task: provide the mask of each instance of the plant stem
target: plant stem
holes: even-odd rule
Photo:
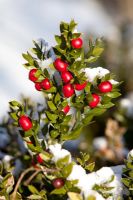
[[[25,175],[31,171],[36,170],[32,167],[31,167],[27,169],[20,175],[20,176],[16,184],[14,191],[12,195],[12,200],[16,200],[16,197],[17,191],[21,182]]]

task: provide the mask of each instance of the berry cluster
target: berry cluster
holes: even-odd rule
[[[36,90],[43,92],[46,100],[46,106],[42,106],[38,111],[35,119],[34,111],[29,109],[21,104],[15,101],[10,102],[11,111],[10,114],[14,120],[14,124],[18,127],[21,135],[29,151],[31,164],[34,169],[42,172],[46,175],[41,177],[39,188],[48,188],[47,196],[51,196],[47,199],[59,199],[58,195],[65,195],[65,199],[68,191],[75,191],[75,186],[70,177],[73,167],[73,162],[71,162],[71,157],[70,152],[61,148],[61,145],[64,141],[76,139],[78,138],[84,126],[88,125],[92,120],[95,117],[105,112],[106,110],[114,105],[111,101],[114,98],[120,96],[118,85],[113,79],[109,71],[100,67],[96,70],[94,68],[94,73],[91,78],[91,71],[88,72],[89,64],[95,62],[101,54],[103,50],[103,45],[102,40],[98,39],[95,42],[89,41],[89,49],[86,54],[83,47],[83,41],[80,33],[75,32],[76,23],[72,20],[70,24],[62,22],[60,26],[61,34],[60,36],[54,36],[58,44],[52,48],[54,55],[54,59],[49,48],[48,51],[43,41],[39,42],[34,42],[34,48],[32,48],[30,53],[23,54],[23,56],[27,62],[23,65],[29,69],[29,80],[33,82],[35,85]],[[75,166],[80,169],[85,174],[83,169],[78,165]],[[50,64],[45,64],[45,61],[50,61]],[[89,171],[92,166],[85,168]],[[42,191],[40,195],[45,195]],[[53,196],[57,194],[57,198]]]
[[[48,110],[46,112],[46,117],[49,124],[49,133],[51,138],[65,140],[70,137],[69,134],[74,135],[76,130],[80,131],[80,124],[87,125],[93,117],[105,112],[106,109],[111,107],[114,105],[110,100],[119,96],[121,94],[118,92],[117,86],[112,85],[111,78],[109,71],[102,68],[103,72],[101,74],[101,68],[97,68],[96,77],[93,83],[91,78],[89,78],[91,73],[90,71],[87,75],[86,71],[88,67],[87,64],[95,61],[99,57],[103,50],[103,45],[101,40],[96,40],[96,42],[89,41],[89,45],[88,57],[86,57],[83,47],[83,41],[80,33],[74,32],[76,24],[72,20],[70,24],[61,23],[61,36],[54,36],[58,44],[53,48],[54,56],[54,60],[51,56],[51,63],[45,66],[45,60],[49,59],[50,50],[46,51],[46,47],[44,47],[44,41],[40,43],[34,42],[35,48],[32,49],[32,53],[37,57],[33,57],[28,51],[27,54],[23,54],[23,57],[29,62],[24,65],[29,69],[29,80],[34,82],[36,90],[44,92],[47,99]],[[19,112],[18,124],[22,129],[24,131],[34,131],[34,125],[33,120],[24,113]],[[69,112],[72,107],[80,111],[81,117],[78,117],[75,127],[78,127],[73,130],[71,128],[70,121],[72,118],[71,112]],[[71,138],[75,138],[75,136],[71,136]],[[59,76],[55,76],[56,73]],[[67,137],[66,132],[68,135]]]
[[[30,80],[35,83],[35,86],[36,90],[41,91],[42,89],[47,90],[51,88],[51,84],[48,78],[43,79],[41,82],[38,82],[38,77],[37,79],[36,74],[38,70],[36,69],[31,69],[29,73],[29,80]]]

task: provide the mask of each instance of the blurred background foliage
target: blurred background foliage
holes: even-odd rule
[[[80,151],[88,151],[96,162],[97,168],[106,164],[109,165],[123,164],[123,159],[127,154],[128,150],[133,148],[133,77],[133,18],[133,0],[93,0],[95,1],[87,0],[81,0],[63,1],[57,0],[53,2],[52,0],[48,2],[39,0],[34,2],[34,3],[23,1],[22,9],[30,4],[29,14],[32,14],[32,20],[28,21],[38,26],[39,19],[42,17],[42,21],[40,25],[40,29],[44,29],[43,32],[35,32],[35,35],[31,34],[31,37],[35,37],[36,35],[41,34],[47,29],[47,34],[46,39],[49,38],[49,33],[51,37],[54,31],[56,34],[55,26],[59,20],[65,20],[69,21],[73,17],[80,25],[80,31],[84,32],[83,37],[85,42],[89,37],[95,38],[100,35],[104,37],[105,43],[105,50],[101,58],[93,65],[105,67],[115,74],[118,80],[123,82],[121,86],[121,91],[122,95],[116,103],[116,106],[100,117],[95,119],[93,123],[84,129],[82,137],[78,140],[66,143],[65,147],[72,151],[76,157]],[[19,99],[20,93],[26,92],[26,98],[21,96],[21,100],[28,102],[29,108],[34,110],[36,107],[35,99],[40,101],[40,96],[38,96],[32,100],[32,94],[34,91],[24,74],[25,72],[20,75],[21,83],[27,85],[21,88],[20,84],[13,83],[14,90],[9,87],[11,79],[9,78],[12,76],[11,69],[13,69],[13,65],[9,66],[10,60],[4,63],[8,65],[4,68],[2,60],[0,60],[0,66],[1,72],[0,79],[1,103],[0,108],[1,112],[0,137],[0,160],[7,154],[12,156],[16,155],[18,157],[25,154],[26,150],[16,130],[12,125],[12,121],[7,115],[3,118],[3,105],[5,105],[5,101],[11,100],[11,97]],[[44,11],[47,15],[47,7],[52,11],[55,4],[56,4],[56,12],[60,9],[62,9],[55,18],[55,16],[51,11],[52,24],[49,23],[50,15],[46,16],[40,15],[41,10],[39,10],[41,5],[44,7]],[[6,2],[2,1],[0,3],[3,7],[5,5],[6,13],[9,9],[10,4],[8,0]],[[1,32],[4,33],[5,27],[9,28],[10,21],[7,20]],[[10,29],[7,29],[7,34],[11,40],[13,36],[10,35]],[[38,14],[40,18],[37,19],[35,14],[33,11],[33,7]],[[13,4],[15,8],[20,7],[19,3],[15,4],[15,0]],[[26,43],[25,47],[19,50],[25,50],[30,44]],[[8,46],[6,38],[4,39],[4,45]],[[25,42],[29,39],[30,34],[25,38]],[[16,70],[17,75],[19,78],[19,69]],[[25,9],[25,13],[21,14],[22,18],[27,12]],[[6,115],[7,102],[4,110]],[[2,76],[7,72],[9,76]],[[8,95],[8,90],[10,91],[12,95]],[[6,55],[8,53],[5,48],[4,50]],[[27,30],[25,30],[24,34],[28,34]],[[22,37],[20,34],[20,46]],[[66,16],[62,15],[64,10]],[[36,30],[30,27],[31,31]],[[82,13],[87,13],[83,17]],[[44,19],[44,25],[42,28],[43,21]],[[0,40],[4,37],[1,35]],[[18,59],[17,62],[12,64],[18,64]],[[27,24],[24,28],[28,28]],[[17,48],[17,44],[13,47]],[[2,48],[1,46],[0,52],[2,52]],[[28,87],[29,83],[29,89],[25,91]],[[8,88],[6,92],[4,88]],[[86,41],[83,45],[86,46]],[[17,79],[13,78],[15,82]],[[100,18],[98,21],[98,15]],[[17,87],[15,92],[15,86]]]

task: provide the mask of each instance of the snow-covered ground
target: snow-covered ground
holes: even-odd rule
[[[119,33],[114,23],[102,7],[94,0],[63,0],[65,1],[59,0],[48,0],[50,1],[42,0],[24,0],[20,1],[16,0],[0,0],[0,55],[0,117],[7,113],[9,101],[15,99],[19,100],[20,93],[24,93],[25,95],[32,96],[33,99],[41,99],[40,93],[34,90],[34,85],[27,79],[28,71],[21,64],[25,62],[22,58],[21,53],[26,51],[27,49],[31,47],[33,39],[37,39],[42,37],[46,40],[49,41],[50,45],[54,45],[54,34],[57,34],[59,31],[59,23],[61,20],[68,21],[73,18],[79,23],[79,31],[85,32],[87,31],[93,32],[101,36],[107,37],[111,39],[119,38]]]

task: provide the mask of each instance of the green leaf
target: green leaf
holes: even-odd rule
[[[49,120],[53,122],[54,123],[55,123],[58,117],[58,115],[56,114],[51,113],[48,111],[45,112]]]
[[[22,105],[18,102],[16,101],[13,101],[9,102],[10,106],[16,107],[20,107]]]
[[[93,55],[96,56],[100,56],[104,50],[104,48],[98,47],[94,47],[93,51],[92,52]]]
[[[33,131],[31,130],[27,131],[24,132],[24,137],[29,137],[33,135]]]
[[[40,48],[39,49],[37,48],[31,48],[30,51],[34,54],[41,60],[43,52],[42,52]]]
[[[42,74],[42,71],[38,69],[36,73],[35,72],[35,77],[39,78],[38,77]]]
[[[86,162],[90,159],[90,155],[86,153],[84,153],[83,156],[84,161]]]
[[[72,117],[72,115],[68,115],[64,117],[62,124],[64,125],[68,125],[68,124],[70,121]]]
[[[91,83],[87,83],[87,87],[86,85],[85,90],[86,93],[90,93]]]
[[[48,103],[49,108],[53,111],[57,110],[57,109],[53,102],[51,101],[46,102]]]
[[[66,178],[70,175],[71,171],[72,173],[73,163],[69,163],[71,164],[66,165],[62,170],[61,172],[64,178]]]
[[[61,42],[61,37],[57,35],[55,35],[55,39],[56,41],[60,46]]]
[[[34,66],[34,59],[33,58],[29,53],[28,51],[27,54],[25,54],[23,53],[22,55],[24,59],[28,61],[28,63],[32,66]]]
[[[83,165],[83,162],[81,158],[77,158],[77,162],[81,165]]]
[[[131,162],[127,162],[127,165],[126,163],[127,168],[132,169],[133,169],[133,164]]]
[[[116,98],[122,95],[120,94],[122,93],[116,92],[110,92],[106,94],[108,95],[107,96],[112,98]]]
[[[39,191],[32,185],[28,185],[28,187],[29,191],[33,194],[39,194]]]
[[[79,102],[84,102],[84,94],[80,94],[82,95],[77,96],[76,100],[77,104]]]
[[[62,22],[60,24],[60,32],[63,33],[64,31],[68,31],[69,26],[68,23]]]
[[[86,116],[84,117],[86,118],[82,119],[82,124],[83,122],[84,126],[89,124],[89,122],[93,119],[93,115],[88,114],[90,115]]]
[[[70,157],[68,154],[67,156],[66,156],[63,158],[59,159],[56,163],[57,167],[62,168],[67,164],[68,164]]]
[[[57,93],[54,100],[54,103],[57,105],[61,98],[61,97],[59,93]]]
[[[69,27],[69,31],[73,32],[75,28],[77,25],[77,23],[73,20],[71,20]]]
[[[43,71],[46,77],[49,78],[50,78],[50,76],[48,70],[45,68]]]
[[[130,187],[130,180],[126,178],[122,178],[122,181],[125,186]]]
[[[105,109],[113,107],[115,104],[111,102],[108,103],[103,105],[100,105],[100,108],[104,108]]]
[[[40,146],[35,146],[32,144],[27,144],[28,148],[33,152],[39,153],[42,152],[42,147]]]
[[[76,128],[67,134],[61,136],[61,139],[65,141],[66,140],[73,140],[79,137],[79,136],[81,132],[83,127],[82,127],[80,123]]]
[[[50,132],[50,136],[54,139],[59,135],[59,131],[57,130],[53,130],[51,131]]]
[[[92,63],[96,61],[99,57],[91,56],[87,59],[85,59],[85,62],[90,63]]]
[[[50,89],[46,90],[44,90],[46,94],[47,93],[55,93],[57,91],[56,87],[52,86]]]
[[[106,109],[98,108],[98,107],[90,110],[90,114],[92,114],[94,116],[98,116],[102,114],[106,111]]]
[[[93,171],[95,166],[95,162],[93,162],[91,163],[84,168],[88,170],[91,172]]]
[[[66,189],[63,187],[59,189],[54,189],[51,193],[51,194],[55,194],[62,195],[66,194]]]
[[[9,113],[12,118],[17,121],[18,121],[19,118],[18,117],[16,113],[14,111],[13,113]]]
[[[63,134],[68,132],[69,130],[69,126],[65,125],[62,125],[61,123],[60,130],[62,134]]]
[[[65,53],[65,50],[62,50],[59,46],[56,46],[55,48],[54,46],[54,50],[57,55],[61,55],[59,56],[65,55],[66,51]]]

